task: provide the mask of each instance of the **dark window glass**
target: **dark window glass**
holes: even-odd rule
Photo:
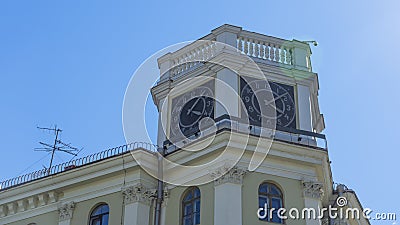
[[[182,204],[182,214],[183,212],[182,219],[182,224],[185,225],[196,225],[200,224],[200,190],[196,187],[190,187],[185,193],[183,197]]]
[[[93,210],[90,216],[89,225],[108,225],[109,217],[109,206],[106,204],[101,204]]]
[[[259,219],[261,220],[278,223],[283,223],[283,220],[279,218],[277,213],[278,209],[282,208],[283,202],[283,198],[282,193],[279,188],[275,185],[271,183],[264,183],[259,186],[259,207],[261,208],[265,208],[265,204],[267,211],[265,212],[268,216],[264,219]],[[274,209],[271,216],[270,214],[270,209],[271,209],[274,208]]]

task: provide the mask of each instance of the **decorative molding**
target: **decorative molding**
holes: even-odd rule
[[[15,204],[14,202],[10,202],[12,203],[8,203],[7,206],[8,215],[12,215],[16,213],[16,209]]]
[[[156,195],[156,190],[154,189],[150,189],[144,186],[144,185],[140,183],[133,186],[126,187],[122,189],[122,192],[124,199],[125,204],[127,204],[139,202],[147,204],[150,204],[150,202]]]
[[[23,200],[18,200],[17,203],[17,212],[22,212],[26,210],[27,209],[27,205],[26,204],[27,200],[25,199],[21,199]]]
[[[47,193],[42,193],[44,194],[40,194],[36,197],[38,197],[38,204],[39,206],[43,206],[47,204],[47,202],[48,198]]]
[[[211,178],[213,178],[215,186],[220,185],[225,183],[242,184],[244,175],[246,174],[246,170],[239,168],[235,166],[232,168],[226,165],[221,167],[210,173]]]
[[[166,207],[167,205],[168,200],[170,195],[169,189],[166,187],[165,186],[163,194],[163,198],[162,207]]]
[[[57,202],[58,198],[58,196],[56,192],[55,191],[52,191],[48,192],[48,204]]]
[[[34,209],[38,207],[45,206],[55,203],[58,201],[58,193],[55,191],[49,191],[51,192],[40,193],[42,194],[35,195],[5,203],[1,206],[0,207],[0,217],[4,217],[24,212]]]
[[[28,203],[27,209],[33,209],[37,207],[37,198],[36,196],[32,196],[27,199]]]
[[[313,198],[317,198],[319,199],[323,197],[324,193],[323,188],[323,184],[319,182],[309,181],[303,181],[302,183],[303,187],[303,191],[304,197]]]
[[[5,217],[7,215],[6,210],[7,210],[5,206],[4,205],[0,205],[0,217]]]
[[[72,218],[74,209],[75,207],[75,202],[71,202],[63,204],[58,208],[59,214],[59,221],[70,220]]]

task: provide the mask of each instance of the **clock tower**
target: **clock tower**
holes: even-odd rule
[[[311,52],[308,43],[295,40],[290,41],[246,31],[239,27],[228,25],[223,25],[201,39],[173,53],[169,53],[158,59],[160,71],[160,80],[152,89],[153,99],[160,113],[159,126],[158,145],[162,146],[170,140],[177,140],[191,137],[190,141],[200,137],[201,121],[217,120],[225,116],[247,120],[248,125],[252,128],[264,125],[274,127],[275,135],[284,137],[286,133],[299,135],[299,142],[316,144],[315,137],[307,137],[299,134],[320,133],[325,128],[323,116],[320,112],[318,101],[318,75],[312,71],[310,58]]]
[[[269,222],[285,224],[319,225],[333,222],[324,215],[315,219],[281,219],[271,212],[268,217],[257,217],[257,213],[264,206],[269,209],[273,208],[320,209],[333,204],[335,198],[325,135],[321,134],[325,127],[323,116],[320,112],[318,100],[318,75],[311,69],[311,50],[308,43],[296,40],[286,40],[244,30],[240,27],[229,25],[222,25],[200,39],[177,50],[166,54],[158,59],[160,74],[159,80],[151,90],[153,100],[159,112],[158,145],[163,147],[162,180],[170,192],[166,205],[161,210],[163,217],[161,224],[180,224],[184,225],[205,224],[249,224],[260,225]]]

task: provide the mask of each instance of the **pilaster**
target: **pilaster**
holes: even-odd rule
[[[149,225],[150,217],[150,207],[151,201],[154,197],[156,193],[154,189],[150,189],[139,183],[135,185],[123,188],[122,192],[124,200],[124,225]]]
[[[235,167],[229,170],[229,167],[221,167],[215,171],[210,174],[214,181],[215,200],[214,201],[214,224],[223,224],[242,225],[242,186],[243,178],[245,174],[245,170]]]
[[[59,214],[59,225],[69,225],[71,224],[71,220],[73,216],[73,214],[75,207],[75,203],[73,202],[68,202],[70,203],[65,203],[59,206],[59,210],[58,208]]]
[[[304,204],[305,208],[314,209],[316,213],[315,218],[306,218],[306,225],[321,225],[321,220],[318,218],[320,210],[322,204],[321,200],[324,194],[323,188],[323,184],[319,182],[309,181],[304,181],[302,182],[303,190]]]

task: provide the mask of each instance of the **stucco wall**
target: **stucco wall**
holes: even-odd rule
[[[242,207],[243,215],[243,224],[261,225],[265,225],[267,223],[264,221],[260,221],[257,216],[258,202],[258,191],[259,185],[265,181],[268,181],[277,185],[281,190],[283,194],[283,206],[288,209],[295,207],[301,210],[304,206],[304,202],[303,198],[302,193],[301,181],[270,175],[254,172],[255,173],[250,173],[244,176],[243,183],[242,191],[243,195],[242,194],[243,209]],[[304,225],[306,221],[300,220],[291,220],[289,219],[285,221],[285,224],[290,225]]]
[[[214,187],[213,183],[210,183],[199,186],[198,187],[201,193],[200,220],[201,224],[213,224],[214,216]],[[182,196],[187,187],[176,187],[171,189],[169,198],[167,203],[166,216],[166,225],[173,225],[171,224],[177,225],[181,224],[181,214],[182,216],[181,208],[181,204]]]
[[[70,224],[77,225],[87,225],[88,223],[90,212],[100,203],[107,203],[110,208],[109,220],[109,224],[121,224],[122,218],[122,208],[123,210],[122,201],[122,193],[114,193],[111,194],[95,198],[77,203],[75,208],[73,217]]]

